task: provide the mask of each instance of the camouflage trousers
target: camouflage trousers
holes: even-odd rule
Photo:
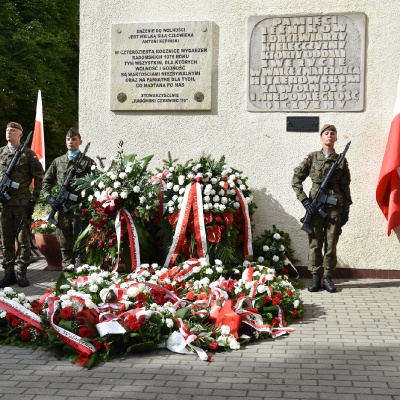
[[[70,210],[66,213],[61,209],[58,213],[58,227],[56,231],[56,235],[60,245],[62,256],[62,267],[65,268],[71,264],[75,266],[82,265],[84,262],[84,257],[85,249],[83,245],[74,250],[74,246],[77,239],[82,230],[82,221],[79,215]]]
[[[308,268],[313,274],[324,272],[324,276],[330,277],[332,275],[337,263],[337,244],[342,230],[340,224],[341,219],[342,207],[325,207],[325,211],[329,214],[324,218],[317,212],[314,213],[310,225],[314,231],[309,236],[309,255],[308,259],[309,263]]]
[[[2,205],[0,212],[0,228],[3,256],[2,266],[6,271],[10,271],[16,268],[17,272],[26,273],[30,260],[30,229],[29,222],[26,215],[26,205]],[[17,234],[18,228],[19,229],[18,236]]]

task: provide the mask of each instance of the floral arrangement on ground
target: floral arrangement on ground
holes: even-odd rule
[[[287,325],[302,317],[303,306],[299,296],[298,284],[288,276],[288,270],[284,267],[278,272],[267,262],[253,263],[247,262],[234,268],[225,266],[219,259],[212,265],[206,264],[204,259],[192,259],[170,269],[156,264],[143,264],[133,272],[127,275],[106,271],[94,266],[85,265],[61,274],[55,288],[46,292],[41,298],[32,300],[10,288],[0,289],[0,343],[46,349],[61,357],[69,354],[72,362],[90,368],[113,357],[165,347],[175,352],[184,353],[196,352],[202,360],[211,360],[212,354],[218,351],[235,350],[248,342],[289,333],[294,330]]]

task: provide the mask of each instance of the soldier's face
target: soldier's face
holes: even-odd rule
[[[7,127],[6,130],[6,140],[13,146],[19,144],[22,136],[22,132],[18,129],[13,127]]]
[[[334,144],[337,140],[337,134],[335,131],[327,130],[321,134],[321,140],[324,145],[329,146],[333,146]]]
[[[79,147],[82,143],[82,141],[79,136],[75,136],[69,137],[70,136],[66,137],[66,145],[68,150],[74,151],[79,149]]]

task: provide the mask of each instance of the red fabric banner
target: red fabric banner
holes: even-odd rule
[[[376,191],[376,199],[380,208],[388,222],[387,232],[389,236],[392,229],[400,225],[400,138],[400,80],[399,84],[393,119],[391,125],[378,183]]]

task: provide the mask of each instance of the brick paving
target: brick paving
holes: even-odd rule
[[[301,324],[294,325],[296,331],[289,336],[248,345],[237,351],[216,354],[210,363],[199,360],[196,355],[178,355],[163,349],[140,355],[134,355],[102,364],[91,370],[71,365],[67,359],[56,360],[50,353],[10,346],[0,346],[0,400],[20,400],[113,399],[169,399],[173,400],[200,399],[255,399],[388,400],[400,400],[400,280],[359,279],[338,281],[338,293],[332,295],[326,292],[310,293],[303,289],[302,296],[307,311]],[[22,291],[28,295],[39,295],[54,284],[59,273],[44,271],[45,263],[42,258],[30,266],[28,276],[32,285]]]

